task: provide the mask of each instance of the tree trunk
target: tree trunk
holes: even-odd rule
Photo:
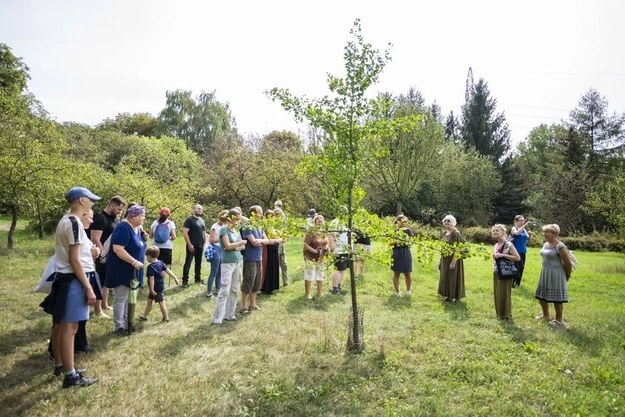
[[[38,231],[39,239],[43,239],[44,235],[43,224],[43,219],[40,206],[40,202],[41,201],[37,200],[37,205],[38,225]]]
[[[13,250],[14,246],[14,236],[16,228],[18,213],[17,207],[14,203],[11,206],[12,219],[8,234],[7,247],[8,250]]]
[[[397,214],[398,216],[404,213],[402,211],[403,207],[402,202],[400,201],[398,201],[397,204]]]

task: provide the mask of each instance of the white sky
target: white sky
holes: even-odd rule
[[[551,123],[567,117],[584,93],[592,86],[609,99],[610,111],[625,112],[625,0],[427,1],[363,1],[319,0],[312,2],[265,0],[261,1],[69,0],[46,1],[20,0],[0,0],[0,42],[6,43],[31,68],[29,88],[57,120],[94,124],[122,112],[148,112],[156,116],[164,106],[166,90],[191,89],[195,92],[216,90],[218,100],[230,103],[239,131],[244,134],[263,134],[275,129],[298,130],[291,117],[262,93],[274,86],[289,88],[295,94],[316,97],[326,94],[326,72],[343,76],[343,50],[355,17],[361,19],[365,40],[382,50],[390,43],[392,59],[374,90],[405,94],[412,85],[422,92],[428,104],[436,100],[446,116],[451,109],[458,115],[464,98],[467,69],[472,66],[475,81],[484,78],[508,121],[515,143],[541,122]]]

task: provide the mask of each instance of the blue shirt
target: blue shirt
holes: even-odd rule
[[[527,232],[526,232],[524,228],[518,235],[512,234],[512,238],[511,240],[517,250],[518,253],[526,253],[527,251],[527,243],[529,239],[529,236]]]
[[[243,256],[244,261],[253,262],[262,261],[263,246],[254,246],[250,242],[246,246]],[[247,239],[249,241],[248,236],[252,236],[257,240],[263,238],[263,231],[260,229],[255,229],[249,226],[245,226],[241,231],[241,235],[243,239]]]
[[[157,293],[163,293],[165,287],[164,278],[164,272],[167,268],[166,264],[162,260],[157,260],[149,264],[147,268],[147,278],[154,277],[154,291]]]
[[[106,280],[107,287],[112,288],[122,285],[129,287],[131,286],[131,280],[136,277],[141,287],[143,284],[143,269],[137,270],[129,263],[119,258],[115,253],[113,249],[113,245],[121,245],[136,260],[143,262],[145,258],[146,243],[142,239],[140,234],[135,233],[134,229],[127,221],[122,221],[114,230],[111,239],[111,248],[107,257]]]

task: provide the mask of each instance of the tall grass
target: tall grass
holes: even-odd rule
[[[365,309],[365,352],[359,355],[345,354],[350,297],[327,294],[319,300],[307,301],[303,296],[301,240],[294,239],[286,245],[292,283],[274,295],[258,297],[262,310],[221,326],[210,326],[215,301],[205,298],[205,286],[171,287],[165,294],[172,322],[161,323],[158,308],[136,334],[124,339],[113,335],[111,320],[93,318],[86,326],[94,353],[77,357],[77,362],[101,380],[90,388],[61,390],[61,378],[55,378],[45,353],[52,320],[37,307],[43,295],[30,293],[54,248],[51,237],[41,241],[21,230],[16,235],[16,252],[0,254],[0,321],[2,366],[0,370],[0,415],[82,416],[87,415],[203,416],[396,416],[447,415],[517,416],[625,415],[625,306],[625,258],[623,254],[576,252],[580,265],[570,281],[570,300],[563,313],[571,329],[553,328],[533,317],[541,311],[533,295],[540,269],[538,249],[530,249],[523,285],[513,292],[513,321],[497,321],[494,316],[491,263],[480,259],[466,260],[467,298],[459,303],[443,303],[436,294],[438,275],[435,265],[415,266],[412,298],[393,298],[391,276],[386,268],[369,265],[366,275],[358,281],[359,302]],[[174,271],[181,276],[183,248],[179,239],[174,250]],[[137,312],[142,312],[146,298],[145,289],[140,296]],[[0,242],[6,241],[6,230],[0,230]]]

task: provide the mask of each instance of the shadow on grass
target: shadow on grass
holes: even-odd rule
[[[45,387],[52,381],[58,385],[59,391],[62,383],[62,377],[54,377],[52,373],[53,369],[52,362],[47,360],[47,354],[42,352],[28,357],[16,362],[10,370],[6,370],[6,376],[0,378],[0,387],[11,387],[11,395],[2,394],[0,402],[1,409],[0,414],[10,416],[34,415],[33,407],[42,401],[49,399],[49,393]]]
[[[403,310],[412,307],[412,301],[411,297],[404,296],[400,297],[393,294],[389,296],[383,304],[388,308],[392,310]]]
[[[449,314],[450,318],[453,320],[465,321],[471,318],[472,314],[468,309],[465,303],[459,300],[455,301],[442,301],[445,312]]]
[[[534,332],[525,329],[516,324],[513,319],[506,320],[498,319],[498,324],[506,333],[510,335],[511,340],[519,344],[523,345],[529,341],[534,340]]]
[[[50,337],[50,332],[51,326],[45,331],[40,325],[34,325],[29,327],[17,330],[14,330],[4,334],[0,338],[0,355],[6,355],[15,353],[20,347],[32,344],[46,339]]]
[[[179,337],[163,339],[164,343],[158,348],[158,355],[163,356],[178,356],[183,351],[191,346],[199,344],[209,344],[214,338],[222,336],[232,332],[236,329],[243,318],[238,317],[237,321],[225,321],[219,325],[215,325],[209,322],[195,327],[183,337]]]
[[[314,310],[327,311],[334,305],[338,303],[343,303],[345,299],[350,297],[349,294],[334,295],[326,292],[320,299],[316,296],[311,300],[306,299],[304,295],[290,300],[286,305],[286,311],[291,314],[298,314],[305,311]]]

